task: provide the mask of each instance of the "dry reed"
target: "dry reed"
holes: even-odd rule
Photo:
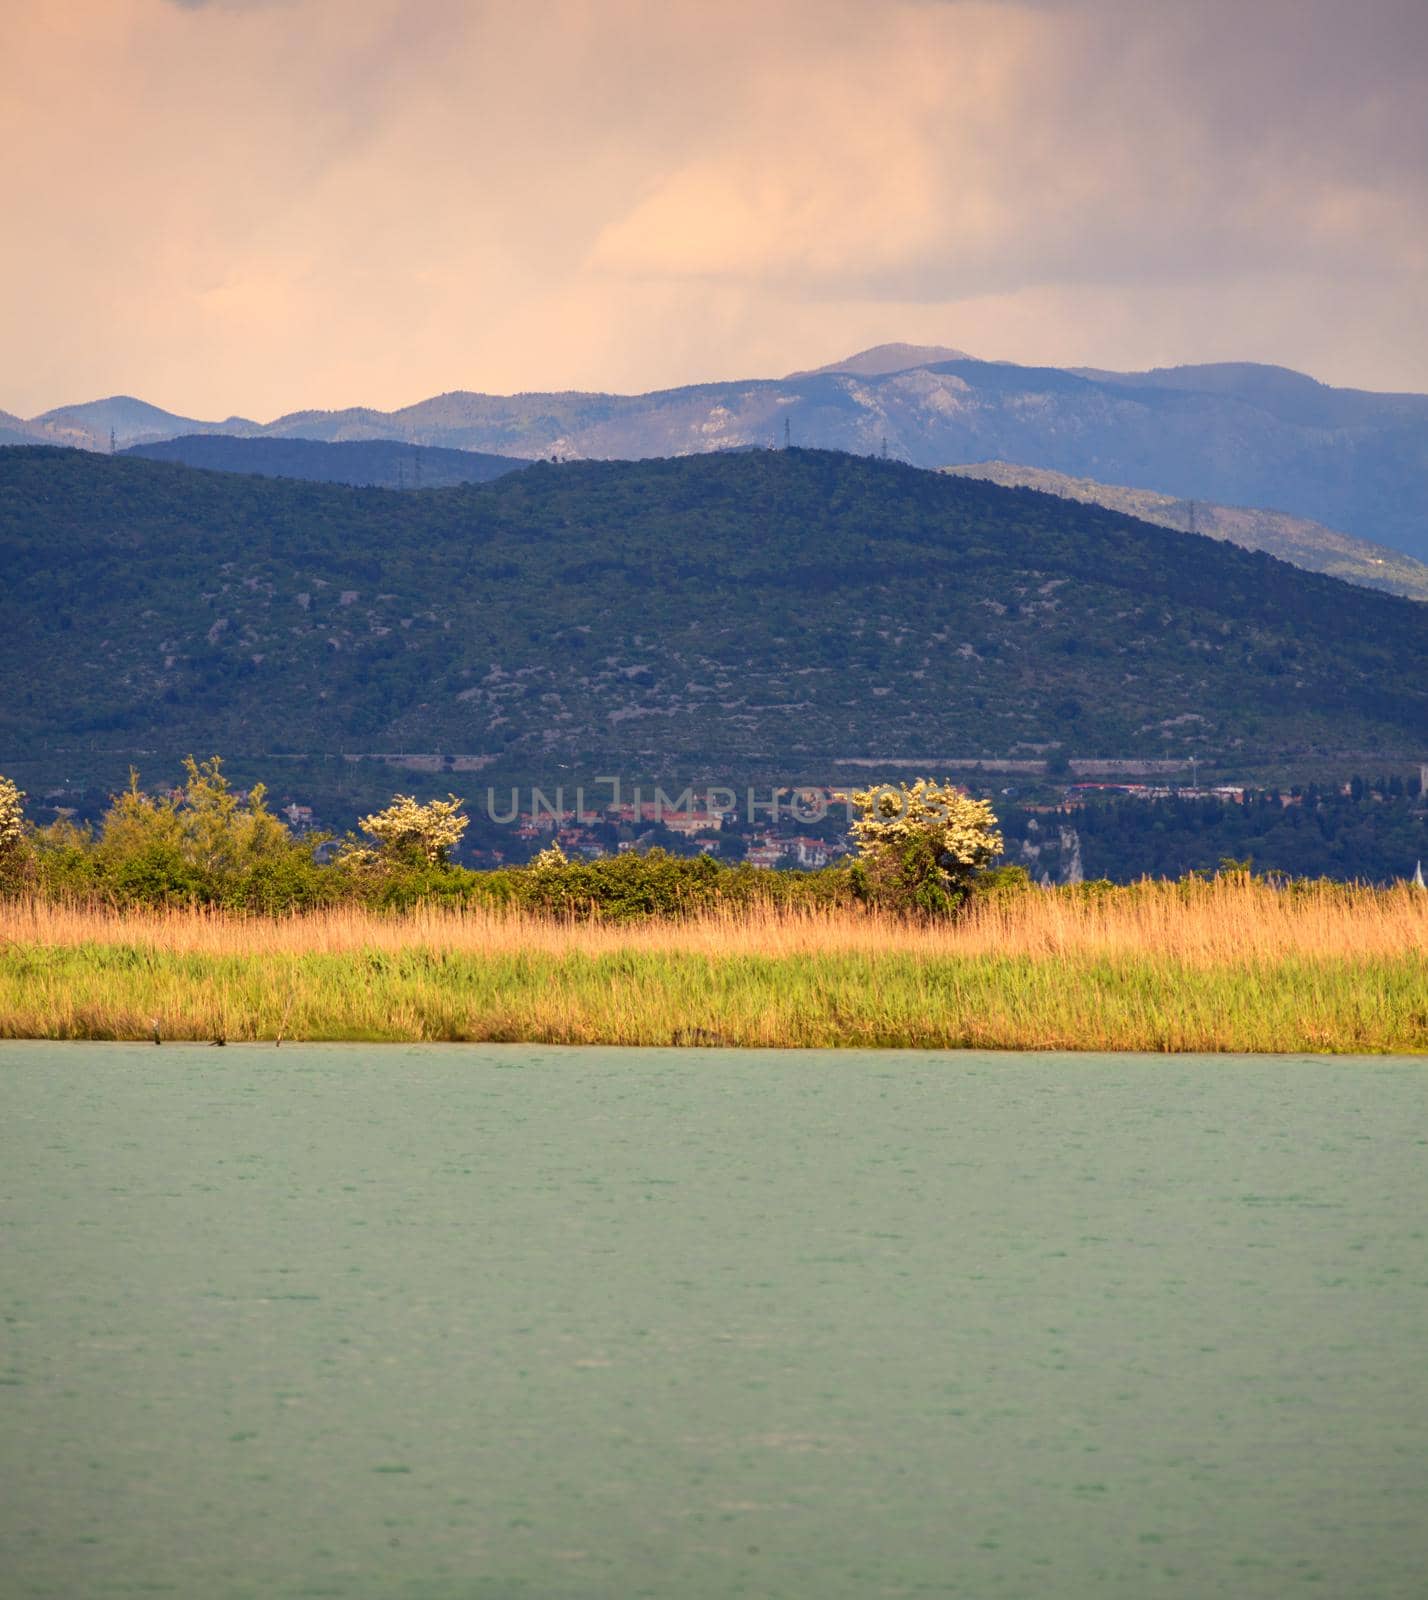
[[[555,919],[504,908],[422,908],[402,914],[378,913],[353,905],[278,918],[185,908],[127,910],[37,901],[0,903],[0,942],[51,946],[114,944],[175,954],[238,956],[422,949],[480,956],[526,954],[599,956],[616,952],[676,952],[714,957],[867,954],[919,956],[1152,956],[1197,963],[1298,958],[1331,960],[1428,954],[1428,896],[1408,884],[1380,890],[1325,881],[1285,892],[1259,882],[1222,878],[1178,883],[1152,880],[1100,895],[1036,892],[983,899],[956,920],[915,922],[856,907],[782,909],[774,906],[706,912],[683,919],[628,923]]]

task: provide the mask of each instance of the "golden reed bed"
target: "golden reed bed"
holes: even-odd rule
[[[0,941],[14,945],[74,946],[107,943],[169,953],[226,956],[325,954],[419,948],[478,956],[679,952],[710,957],[851,954],[963,957],[1139,956],[1211,964],[1292,957],[1326,960],[1428,956],[1428,895],[1407,884],[1381,890],[1324,882],[1284,892],[1259,882],[1222,878],[1207,882],[1146,882],[1094,896],[1068,891],[1036,891],[975,902],[960,919],[922,924],[858,909],[788,910],[766,907],[639,923],[554,920],[512,910],[427,908],[400,914],[376,913],[355,905],[278,919],[187,909],[128,910],[20,901],[0,905]]]

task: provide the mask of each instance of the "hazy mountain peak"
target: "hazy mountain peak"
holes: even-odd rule
[[[92,401],[56,408],[31,420],[38,424],[52,423],[60,420],[85,422],[95,426],[161,426],[188,420],[130,395],[116,395]]]
[[[195,432],[252,433],[258,426],[247,419],[232,417],[221,424],[183,417],[130,395],[116,395],[105,398],[56,408],[30,420],[28,427],[45,442],[103,451],[114,441],[120,446]]]
[[[845,373],[866,378],[949,361],[974,359],[965,352],[949,347],[916,345],[904,343],[888,343],[872,347],[843,359],[809,371],[790,374],[790,378],[824,374]]]

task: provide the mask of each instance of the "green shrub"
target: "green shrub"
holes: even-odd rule
[[[970,884],[971,891],[978,897],[1007,897],[1029,892],[1035,887],[1027,869],[1019,864],[1008,863],[983,869],[974,876]]]
[[[812,872],[756,869],[745,862],[729,866],[708,855],[681,857],[656,848],[643,853],[632,852],[586,861],[568,861],[555,849],[544,851],[527,867],[512,869],[507,874],[516,904],[537,913],[570,916],[594,916],[613,921],[688,915],[718,909],[736,909],[758,905],[819,907],[850,904],[857,898],[852,871],[842,864]]]
[[[95,894],[99,886],[97,864],[93,848],[93,838],[88,830],[77,827],[66,819],[61,819],[47,827],[38,829],[33,836],[36,889],[41,896],[52,899],[86,899]]]
[[[62,823],[37,835],[40,882],[45,893],[102,896],[127,905],[191,904],[272,913],[306,909],[342,898],[340,876],[315,862],[314,851],[320,839],[295,839],[281,820],[268,811],[261,783],[240,799],[224,776],[219,757],[200,763],[190,757],[185,763],[185,787],[158,797],[142,791],[134,771],[127,790],[115,797],[100,824],[98,838]]]
[[[616,920],[685,914],[719,905],[721,882],[729,871],[707,856],[679,857],[657,848],[644,853],[629,852],[589,861],[556,861],[547,851],[530,866],[515,873],[519,902],[527,909],[549,914],[586,915],[593,913]]]

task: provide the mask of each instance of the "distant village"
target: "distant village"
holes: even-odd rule
[[[851,852],[844,790],[827,785],[778,790],[775,811],[772,790],[751,816],[747,804],[713,805],[697,803],[711,795],[728,796],[728,789],[681,795],[673,807],[664,798],[627,800],[592,810],[545,803],[511,810],[495,822],[475,804],[470,807],[473,823],[461,859],[476,869],[520,864],[555,843],[571,858],[593,858],[660,847],[682,855],[700,853],[762,869],[821,869]],[[1116,802],[1142,802],[1150,809],[1171,802],[1213,802],[1234,807],[1266,802],[1285,811],[1305,806],[1305,789],[1257,789],[1244,784],[1182,785],[1148,782],[1072,782],[1054,789],[1004,787],[990,795],[1005,824],[1008,860],[1024,866],[1035,881],[1075,883],[1083,876],[1081,839],[1076,820],[1088,810]],[[295,832],[323,827],[312,806],[293,801],[280,810]],[[1351,779],[1322,790],[1346,800],[1366,790],[1361,779]],[[1425,763],[1418,777],[1418,796],[1428,796],[1428,767]]]
[[[519,812],[504,832],[509,843],[478,846],[465,852],[471,865],[497,865],[522,860],[553,841],[569,856],[591,858],[655,847],[741,860],[759,868],[792,867],[812,870],[823,867],[850,850],[837,792],[827,788],[798,790],[806,811],[820,813],[819,823],[799,823],[784,811],[763,825],[751,825],[736,804],[723,807],[670,807],[661,800],[628,801],[607,806],[595,813],[540,807]]]

